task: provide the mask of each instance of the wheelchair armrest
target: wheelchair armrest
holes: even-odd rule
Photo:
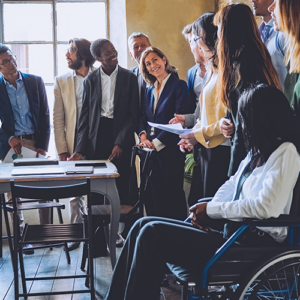
[[[211,202],[210,201],[214,198],[212,197],[204,197],[206,198],[202,198],[197,201],[197,203]]]
[[[247,225],[259,226],[263,227],[267,227],[271,226],[271,227],[275,226],[276,227],[287,226],[296,225],[300,225],[300,218],[288,215],[281,215],[277,218],[272,218],[260,220],[261,219],[245,218],[243,219],[243,223]]]

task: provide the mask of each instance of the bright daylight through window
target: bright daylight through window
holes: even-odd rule
[[[37,75],[42,77],[46,86],[50,112],[51,129],[52,128],[53,103],[54,99],[53,94],[53,87],[54,77],[69,71],[65,58],[65,55],[69,40],[75,37],[80,38],[85,38],[91,41],[100,38],[107,38],[106,13],[106,0],[64,1],[55,0],[49,1],[5,1],[1,0],[1,24],[3,24],[0,34],[0,42],[6,44],[17,57],[18,68],[22,72]],[[53,129],[51,130],[51,135],[48,155],[55,157],[55,147],[53,133]]]

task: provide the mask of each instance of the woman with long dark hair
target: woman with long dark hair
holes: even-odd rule
[[[105,300],[152,300],[157,298],[161,281],[164,275],[166,263],[183,267],[188,270],[199,272],[217,250],[226,240],[215,224],[224,224],[233,221],[240,221],[244,218],[252,218],[265,219],[273,217],[277,217],[281,214],[289,214],[293,192],[300,170],[300,156],[295,145],[299,145],[300,135],[294,124],[293,112],[284,94],[274,87],[266,84],[261,84],[244,92],[239,101],[239,116],[248,155],[241,163],[235,175],[230,178],[218,191],[211,202],[197,204],[189,209],[193,213],[192,224],[174,220],[154,217],[143,218],[136,222],[128,236],[114,271],[111,284]],[[241,241],[242,246],[255,247],[276,247],[283,243],[287,236],[287,229],[283,227],[265,227],[247,231]],[[247,175],[244,185],[240,185],[240,178]],[[240,194],[235,194],[239,186]],[[216,229],[212,232],[207,226]],[[294,128],[294,133],[289,129]]]
[[[235,173],[241,161],[246,155],[246,151],[242,133],[237,114],[238,103],[240,96],[244,90],[252,84],[265,83],[265,84],[274,85],[279,89],[281,89],[275,68],[273,67],[270,55],[260,36],[256,21],[250,8],[244,4],[237,3],[226,6],[217,13],[214,20],[214,24],[219,27],[218,32],[219,39],[218,44],[219,72],[217,87],[217,99],[226,106],[229,112],[228,117],[235,126],[235,132],[233,138],[233,144],[231,150],[231,159],[228,174],[229,176]],[[225,136],[230,136],[225,123],[220,126]]]

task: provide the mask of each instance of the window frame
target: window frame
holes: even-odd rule
[[[69,43],[66,41],[57,41],[57,12],[56,7],[57,3],[85,3],[98,2],[105,3],[105,13],[106,21],[105,19],[106,27],[106,35],[108,38],[108,0],[22,0],[24,1],[18,0],[0,0],[0,23],[1,27],[0,32],[0,43],[5,44],[33,44],[37,45],[42,44],[48,44],[53,45],[53,60],[54,64],[53,69],[54,75],[53,73],[53,78],[58,75],[58,55],[57,57],[58,49],[58,45],[66,45]],[[3,9],[3,5],[8,3],[19,4],[33,3],[38,4],[43,3],[52,5],[52,37],[53,35],[52,41],[10,41],[4,42],[4,24]],[[53,83],[45,83],[46,86],[53,86]]]

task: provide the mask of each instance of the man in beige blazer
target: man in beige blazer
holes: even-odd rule
[[[54,108],[53,119],[56,148],[60,161],[66,161],[74,151],[74,146],[76,142],[76,129],[81,110],[82,104],[83,81],[86,76],[94,70],[93,67],[95,60],[90,51],[90,47],[91,43],[88,40],[75,38],[69,41],[69,46],[66,53],[66,60],[71,71],[65,74],[56,77],[54,84]],[[81,222],[81,216],[79,212],[80,207],[84,206],[84,197],[78,197],[70,201],[70,210],[71,214],[70,223]],[[75,250],[79,245],[79,243],[73,243],[69,246],[69,250]]]

